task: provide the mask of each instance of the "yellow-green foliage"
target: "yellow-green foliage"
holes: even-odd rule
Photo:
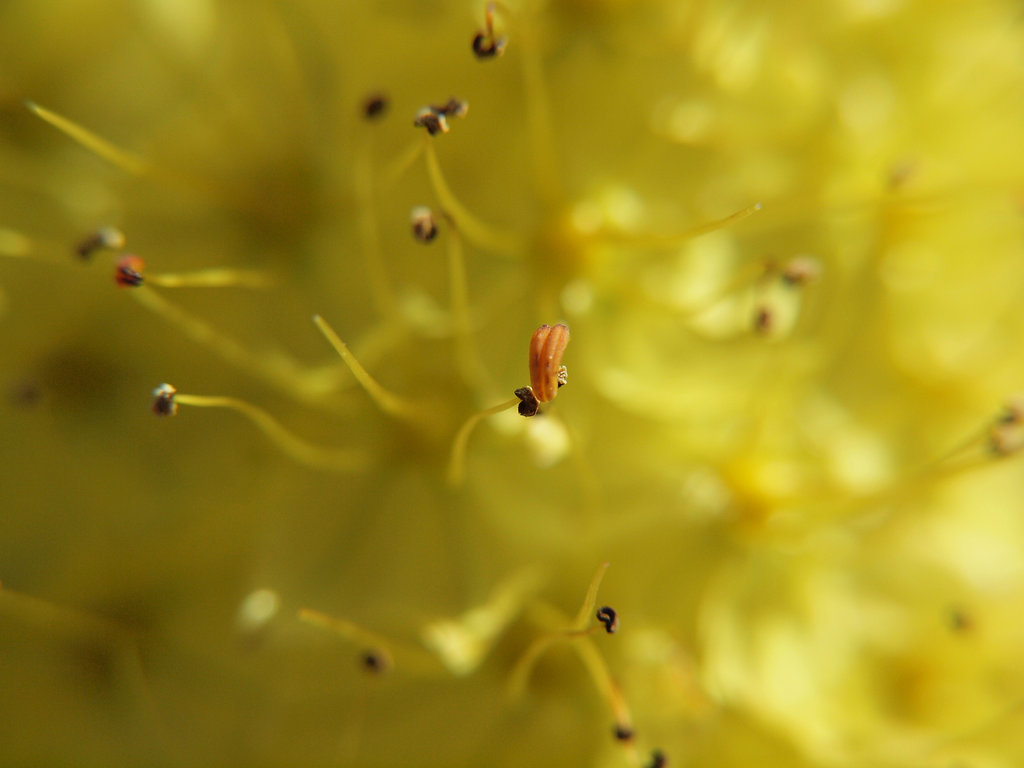
[[[505,56],[478,62],[469,45],[485,18],[484,0],[3,0],[0,20],[0,762],[15,764],[645,766],[657,747],[677,766],[1016,766],[1024,762],[1024,470],[1019,459],[1024,381],[1024,6],[1004,0],[508,0],[493,15]],[[526,348],[534,328],[557,321],[571,326],[567,387],[532,420],[510,411],[482,419],[468,438],[462,485],[446,483],[454,436],[466,419],[529,383]],[[293,459],[249,420],[256,411],[196,408],[184,397],[173,420],[150,413],[149,391],[166,380],[188,394],[236,398],[317,449],[346,452],[332,472]],[[139,290],[115,286],[111,252],[78,260],[73,246],[101,225],[118,227],[153,279]],[[310,320],[321,315],[395,401],[382,412]],[[160,274],[254,270],[269,287],[160,287]],[[412,125],[418,109],[454,96],[469,102],[469,113],[433,139]],[[421,204],[449,214],[428,246],[411,237],[408,212]],[[594,619],[587,583],[609,561],[596,604],[615,607],[622,626],[609,636]],[[360,107],[373,92],[388,94],[387,113],[369,122]],[[815,272],[794,286],[782,273],[796,264]],[[612,738],[616,719],[637,733],[626,745]],[[359,659],[370,650],[383,673],[367,673]]]

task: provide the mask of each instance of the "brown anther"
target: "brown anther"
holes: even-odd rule
[[[989,434],[989,440],[992,451],[998,455],[1005,456],[1018,452],[1024,447],[1024,427],[1018,423],[1010,422],[1001,422],[993,426]]]
[[[113,250],[118,250],[124,247],[126,240],[124,234],[116,228],[108,226],[102,226],[81,241],[75,248],[75,252],[82,260],[89,260],[95,252],[102,249]]]
[[[759,333],[763,334],[767,334],[772,331],[774,324],[774,315],[771,309],[763,305],[757,308],[754,317],[754,330]]]
[[[668,764],[668,760],[664,753],[658,749],[654,749],[651,754],[651,760],[648,764],[647,768],[665,768]]]
[[[999,420],[1001,423],[1012,424],[1017,424],[1024,420],[1024,395],[1018,394],[1011,397],[1004,405],[1004,409]]]
[[[635,735],[634,730],[628,726],[620,724],[616,724],[613,730],[614,738],[619,741],[626,742],[632,741]]]
[[[916,165],[913,160],[905,159],[892,165],[889,169],[887,175],[887,181],[890,189],[896,190],[906,185],[913,175],[916,170]]]
[[[781,274],[781,278],[785,285],[796,287],[804,285],[817,279],[821,273],[821,266],[817,259],[810,256],[797,256],[790,260],[784,267]]]
[[[531,417],[536,415],[539,409],[539,403],[533,391],[530,387],[522,387],[515,390],[514,394],[520,401],[518,408],[518,413],[522,416],[527,417]]]
[[[429,108],[438,114],[447,117],[453,117],[464,118],[468,112],[468,102],[451,97],[447,102],[442,105],[431,105]]]
[[[1009,455],[1017,452],[1024,448],[1024,395],[1015,395],[1008,400],[998,418],[989,431],[989,442],[992,451],[1001,456]]]
[[[960,633],[969,632],[973,627],[973,622],[969,614],[959,608],[952,608],[949,613],[949,626],[952,631]]]
[[[133,255],[127,255],[118,260],[115,271],[115,282],[122,287],[140,287],[144,282],[144,278],[142,272],[145,266],[144,262],[140,257]]]
[[[369,120],[377,119],[383,116],[387,111],[389,104],[388,98],[385,94],[377,92],[370,95],[363,101],[362,108],[362,112],[365,118]]]
[[[424,107],[418,111],[415,119],[413,123],[415,127],[421,127],[426,129],[429,135],[434,136],[440,133],[446,133],[450,130],[447,121],[445,114],[436,111],[430,107]]]
[[[433,212],[430,208],[423,206],[417,206],[412,209],[410,216],[410,222],[413,234],[416,240],[425,244],[429,243],[435,239],[438,233],[437,221]]]
[[[390,654],[385,650],[377,648],[378,649],[368,649],[363,652],[360,657],[360,664],[366,671],[375,674],[383,674],[388,672],[392,669],[393,664]]]
[[[605,629],[608,634],[612,634],[616,633],[619,627],[619,621],[617,613],[614,609],[609,606],[603,606],[596,612],[596,617],[599,622],[604,625]]]
[[[174,386],[167,383],[163,383],[153,390],[153,398],[152,409],[155,414],[159,416],[175,416],[178,411],[178,407],[175,397],[177,390]]]
[[[493,33],[478,32],[474,37],[472,43],[472,49],[475,56],[481,60],[500,57],[504,52],[507,43],[507,39],[503,37],[494,38]]]
[[[496,3],[490,1],[485,8],[484,29],[473,36],[472,49],[477,58],[483,59],[497,57],[502,55],[507,41],[505,37],[497,38],[494,33],[494,16],[496,8]]]

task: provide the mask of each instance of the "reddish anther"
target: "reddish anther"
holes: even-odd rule
[[[541,403],[549,402],[556,397],[559,386],[565,382],[565,373],[560,361],[570,339],[569,327],[561,323],[552,327],[546,324],[539,327],[530,339],[529,364],[531,384],[536,399]]]

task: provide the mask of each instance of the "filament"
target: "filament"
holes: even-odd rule
[[[493,389],[487,369],[480,358],[473,340],[468,294],[468,285],[463,245],[458,229],[453,225],[449,228],[447,244],[451,310],[455,333],[457,356],[460,371],[467,384],[472,385],[477,384],[486,389]]]
[[[404,175],[420,156],[423,152],[425,147],[424,143],[420,140],[416,140],[400,155],[389,165],[382,175],[383,182],[381,186],[383,190],[388,190]]]
[[[367,272],[372,298],[380,315],[390,320],[398,316],[398,303],[393,286],[387,274],[381,249],[378,222],[376,216],[372,161],[373,155],[374,131],[368,126],[362,134],[362,140],[357,151],[353,175],[356,197],[359,204],[359,226],[362,239],[364,265]],[[414,144],[418,150],[421,146],[418,141]]]
[[[318,469],[342,472],[349,472],[366,468],[366,456],[361,452],[350,450],[328,450],[313,445],[299,438],[289,431],[265,411],[243,400],[231,397],[194,395],[177,393],[173,397],[178,404],[198,407],[221,408],[232,410],[246,417],[284,453],[297,462]]]
[[[442,208],[448,216],[455,220],[461,230],[471,242],[487,250],[504,255],[514,255],[520,252],[521,248],[517,238],[512,234],[494,230],[471,214],[454,195],[447,183],[439,164],[433,140],[428,135],[424,140],[426,162],[429,178]]]
[[[423,422],[422,409],[417,407],[411,402],[392,393],[379,384],[365,369],[351,352],[348,347],[321,316],[315,314],[313,321],[350,370],[358,382],[381,409],[389,415],[415,422]]]
[[[214,268],[190,273],[146,273],[145,278],[147,283],[166,288],[195,287],[240,287],[258,289],[269,288],[272,284],[271,278],[266,273],[255,270],[241,270],[221,268]]]
[[[549,205],[559,200],[561,187],[559,177],[555,171],[557,167],[554,135],[542,59],[537,42],[525,23],[516,24],[517,20],[504,4],[497,2],[493,4],[512,24],[521,41],[521,58],[528,130],[533,151],[530,154],[534,179],[538,190]]]
[[[350,621],[330,616],[321,612],[307,608],[301,608],[297,613],[299,620],[311,625],[330,630],[355,645],[361,648],[382,650],[390,655],[390,642]]]
[[[449,485],[456,487],[461,486],[464,481],[465,473],[465,458],[468,441],[476,425],[486,417],[511,409],[520,403],[519,397],[513,399],[474,414],[467,419],[457,433],[452,446],[447,475]]]
[[[225,335],[204,321],[188,313],[145,286],[130,289],[130,295],[146,308],[176,326],[195,342],[210,349],[230,363],[257,376],[302,402],[325,406],[324,395],[337,387],[338,381],[333,368],[318,370],[301,368],[291,359],[281,356],[259,356],[250,351],[233,339]]]
[[[41,106],[27,99],[24,104],[32,113],[90,151],[121,169],[134,175],[142,175],[148,173],[152,168],[150,163],[134,153],[121,149],[112,143],[71,120]]]
[[[566,629],[549,633],[537,639],[529,646],[515,666],[510,676],[509,691],[514,699],[523,696],[530,675],[537,662],[548,649],[558,642],[569,642],[586,669],[600,695],[606,702],[617,726],[630,727],[631,718],[624,697],[612,678],[605,662],[590,636],[596,628],[586,626],[592,621],[599,587],[605,573],[610,564],[606,562],[600,565],[592,578],[581,606],[576,616]]]
[[[599,588],[605,574],[611,562],[604,562],[599,566],[590,582],[583,602],[573,622],[573,626],[576,631],[584,630],[590,622],[594,609]]]
[[[669,249],[680,246],[697,237],[742,221],[763,209],[762,203],[758,202],[732,213],[725,217],[674,233],[659,234],[655,233],[638,233],[607,231],[600,231],[594,236],[602,241],[640,248]]]
[[[412,673],[435,674],[439,667],[437,659],[431,654],[418,646],[397,642],[370,631],[349,620],[335,617],[309,608],[300,608],[297,614],[298,619],[304,623],[330,631],[361,649],[384,652],[391,661],[397,656],[402,668]]]

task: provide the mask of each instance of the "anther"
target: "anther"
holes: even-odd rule
[[[442,105],[431,105],[430,109],[436,113],[448,117],[453,117],[464,118],[468,112],[468,102],[451,97]]]
[[[651,754],[651,760],[648,764],[647,768],[665,768],[668,764],[668,760],[664,753],[658,749],[654,749]]]
[[[433,212],[430,208],[423,206],[417,206],[412,209],[410,216],[410,221],[413,234],[416,240],[425,244],[432,242],[436,237],[438,233],[437,221]]]
[[[90,259],[94,253],[100,250],[121,250],[125,245],[126,239],[121,231],[113,227],[103,226],[91,233],[75,247],[75,252],[81,259],[86,260]]]
[[[504,52],[507,43],[507,39],[503,37],[499,38],[495,38],[479,31],[474,37],[472,43],[472,49],[477,58],[482,59],[486,59],[500,57]]]
[[[613,735],[616,740],[624,742],[632,741],[635,735],[634,730],[628,726],[620,724],[616,724],[613,730]]]
[[[955,632],[962,633],[969,632],[973,627],[973,622],[971,616],[961,608],[954,608],[950,610],[948,618],[950,629]]]
[[[157,415],[171,416],[176,414],[179,405],[190,407],[220,408],[234,411],[248,420],[254,425],[283,452],[297,462],[311,467],[332,471],[347,472],[363,469],[366,464],[366,457],[361,453],[349,450],[333,450],[321,448],[305,441],[290,432],[264,410],[243,400],[231,397],[197,395],[178,392],[172,385],[162,384],[154,390],[153,410]]]
[[[152,409],[155,414],[159,416],[173,416],[177,414],[178,410],[178,405],[175,398],[177,390],[174,386],[167,383],[163,383],[153,390],[153,398]]]
[[[127,255],[118,260],[115,271],[115,282],[122,287],[140,287],[144,282],[144,277],[142,273],[145,266],[144,262],[140,257],[133,255]]]
[[[770,308],[764,304],[756,308],[753,324],[754,330],[758,333],[768,335],[773,330],[774,324],[774,314]]]
[[[374,120],[382,117],[387,111],[389,104],[388,98],[385,94],[377,92],[372,94],[365,98],[362,105],[362,112],[364,117],[368,120]]]
[[[999,423],[1010,424],[1020,424],[1024,419],[1024,395],[1014,395],[1005,403],[1003,411],[999,419]]]
[[[426,129],[429,135],[434,136],[440,133],[448,133],[450,129],[448,123],[448,118],[455,117],[464,118],[468,112],[468,103],[453,97],[441,105],[430,105],[419,110],[413,123],[415,127],[422,127]]]
[[[562,323],[552,327],[545,324],[536,330],[530,340],[529,364],[531,376],[531,385],[519,388],[514,391],[515,398],[479,412],[468,418],[457,433],[453,443],[449,465],[448,478],[452,486],[462,483],[464,471],[465,452],[470,434],[480,420],[516,406],[520,415],[524,417],[532,417],[538,413],[540,404],[552,400],[561,386],[567,382],[567,371],[560,361],[569,340],[569,328]]]
[[[1024,448],[1024,396],[1018,395],[1012,398],[1006,403],[1002,412],[989,432],[989,443],[992,451],[1001,456],[1009,455]]]
[[[416,127],[424,127],[430,136],[434,136],[440,133],[448,133],[450,129],[445,114],[436,111],[430,107],[424,107],[417,112],[413,125]]]
[[[785,285],[795,287],[802,286],[817,279],[821,273],[821,266],[817,259],[807,255],[794,257],[784,266],[780,277]]]
[[[606,633],[611,634],[616,633],[619,627],[619,621],[617,613],[614,609],[609,606],[603,606],[597,611],[596,616],[597,620],[604,625]]]
[[[533,391],[530,387],[521,387],[514,391],[515,396],[519,399],[518,412],[521,416],[527,417],[531,417],[536,415],[539,409],[539,403]]]
[[[569,328],[563,324],[558,324],[553,327],[545,324],[539,327],[531,338],[529,354],[529,367],[533,392],[539,402],[544,403],[554,399],[560,386],[567,382],[567,370],[559,364],[570,339]]]
[[[386,673],[390,671],[393,665],[392,659],[389,653],[384,648],[373,648],[363,651],[360,657],[360,664],[367,672],[378,675]]]
[[[486,59],[499,57],[503,54],[507,41],[506,37],[494,37],[493,18],[496,4],[492,2],[487,5],[485,11],[485,23],[484,30],[478,32],[474,37],[472,43],[472,49],[475,56],[480,59]]]

